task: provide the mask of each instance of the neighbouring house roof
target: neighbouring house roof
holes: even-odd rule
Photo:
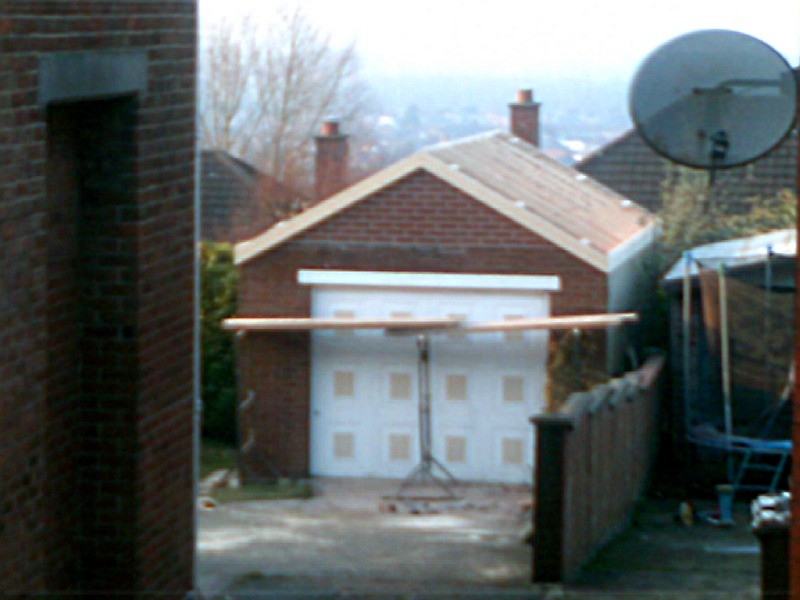
[[[283,216],[280,212],[282,207],[301,206],[306,202],[303,196],[247,163],[222,150],[210,149],[201,152],[201,236],[204,241],[234,242],[251,237],[271,226]]]
[[[592,177],[655,213],[662,207],[662,185],[666,177],[677,169],[675,165],[652,150],[635,130],[630,130],[577,163],[574,168]],[[797,128],[774,149],[749,165],[716,172],[714,186],[708,190],[710,197],[747,205],[747,200],[756,196],[771,196],[783,190],[795,190],[797,170]]]
[[[747,237],[728,240],[704,245],[693,248],[690,252],[689,276],[697,276],[698,270],[696,260],[711,266],[723,265],[727,267],[739,267],[762,263],[766,261],[768,255],[788,257],[797,256],[797,234],[796,229],[783,229]],[[686,273],[686,264],[684,258],[675,263],[669,271],[663,276],[664,283],[670,283],[682,280]]]
[[[504,132],[496,131],[428,147],[376,173],[292,218],[277,224],[261,234],[236,245],[236,264],[242,264],[278,246],[415,171],[424,170],[602,271],[611,271],[634,251],[651,240],[654,227],[653,215],[630,200],[586,176],[549,158],[538,148]]]

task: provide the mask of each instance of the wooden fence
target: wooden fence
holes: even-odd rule
[[[658,408],[664,361],[663,357],[653,357],[638,370],[582,393],[573,394],[561,410],[533,417],[537,443],[534,495],[534,531],[532,580],[536,583],[567,581],[573,577],[584,563],[601,547],[628,525],[634,505],[645,490],[656,448]]]

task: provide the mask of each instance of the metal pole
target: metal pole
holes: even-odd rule
[[[577,328],[572,329],[573,343],[573,368],[580,379],[582,376],[582,369],[580,345],[581,331]]]
[[[199,536],[199,510],[200,464],[203,411],[202,392],[202,307],[201,290],[202,262],[201,201],[201,170],[202,158],[200,146],[196,141],[194,147],[193,229],[193,340],[193,367],[192,388],[193,411],[192,434],[192,478],[193,542],[196,546]],[[198,553],[195,549],[192,555],[192,585],[194,590],[198,590]],[[200,118],[200,104],[196,88],[195,93],[195,120]],[[196,44],[195,57],[199,60],[201,56],[200,45]],[[194,73],[195,85],[199,88],[199,73]]]
[[[765,269],[764,334],[762,341],[763,347],[763,366],[766,371],[767,391],[765,395],[767,403],[772,404],[774,399],[772,395],[774,378],[770,353],[771,345],[771,307],[773,278],[772,267],[772,261],[774,255],[772,245],[768,243]]]
[[[430,420],[431,416],[430,401],[430,361],[429,356],[430,346],[428,336],[423,334],[417,337],[417,343],[419,355],[418,366],[420,435],[420,457],[421,463],[426,471],[430,471],[430,466],[432,454],[431,425]]]
[[[692,304],[691,271],[692,258],[690,252],[684,252],[684,259],[683,297],[682,316],[682,331],[683,385],[684,407],[684,435],[688,435],[692,424],[691,413],[691,396],[691,314]]]
[[[726,438],[726,445],[728,449],[728,473],[729,481],[732,481],[733,469],[732,457],[730,453],[730,439],[733,433],[731,397],[730,352],[728,334],[727,294],[725,276],[725,267],[721,264],[718,269],[720,321],[720,341],[722,368],[722,379],[724,411],[724,422]]]
[[[792,471],[790,480],[791,506],[791,516],[789,538],[789,592],[792,597],[798,597],[800,593],[800,521],[798,511],[800,507],[800,376],[796,376],[800,371],[800,297],[797,292],[800,281],[800,272],[796,256],[795,261],[794,329],[794,379],[792,399]],[[800,128],[796,123],[795,128],[796,146],[796,180],[795,195],[799,206],[800,204]],[[798,105],[798,114],[800,111],[800,72],[795,70],[796,84],[796,97]],[[798,207],[796,228],[800,232],[800,206]]]

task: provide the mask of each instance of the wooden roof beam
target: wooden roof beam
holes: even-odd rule
[[[296,331],[329,330],[378,329],[395,330],[425,330],[450,329],[459,327],[462,320],[450,317],[414,318],[353,318],[338,317],[334,318],[230,318],[223,320],[222,328],[229,331]]]
[[[514,331],[588,329],[594,329],[620,326],[626,323],[638,322],[639,318],[638,313],[610,313],[606,314],[562,316],[539,318],[526,318],[480,323],[466,327],[467,332],[476,333]]]
[[[592,329],[622,326],[626,323],[638,322],[638,313],[610,313],[608,314],[580,315],[506,320],[465,325],[461,319],[449,317],[440,317],[416,318],[412,317],[394,318],[347,318],[343,317],[321,318],[228,318],[223,321],[223,329],[230,331],[293,331],[379,329],[400,332],[406,332],[457,329],[470,333],[545,330]]]

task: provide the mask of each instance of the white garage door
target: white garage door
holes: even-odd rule
[[[432,432],[434,454],[459,479],[480,481],[531,482],[533,458],[533,439],[529,416],[543,409],[547,332],[463,334],[442,332],[431,335]],[[311,470],[314,475],[347,476],[404,477],[419,462],[417,349],[415,338],[364,330],[356,331],[321,331],[312,333]],[[378,278],[376,286],[358,277],[356,283],[314,285],[312,293],[312,317],[354,316],[359,317],[383,317],[392,316],[431,317],[459,316],[474,322],[549,316],[549,292],[534,288],[558,286],[556,278],[475,276],[404,276]]]

